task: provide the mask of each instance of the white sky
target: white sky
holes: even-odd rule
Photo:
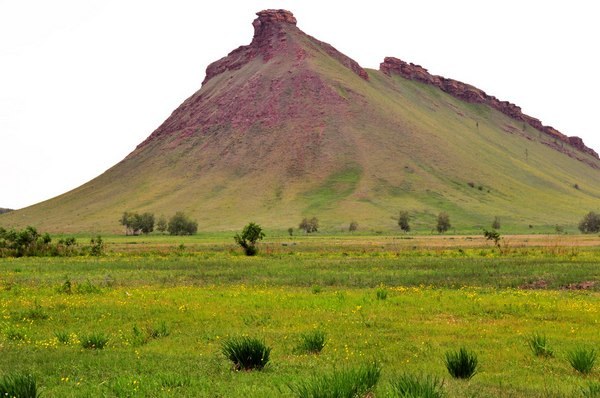
[[[525,112],[569,135],[581,136],[586,144],[600,152],[597,116],[600,64],[598,11],[593,1],[582,0],[556,1],[513,0],[357,1],[259,1],[243,0],[214,2],[173,0],[167,1],[87,0],[0,0],[0,207],[21,208],[55,196],[85,183],[121,160],[165,120],[176,107],[200,87],[208,64],[252,40],[254,12],[268,8],[284,8],[293,12],[302,31],[329,43],[367,68],[376,68],[386,55],[425,66],[430,72],[470,83],[494,96],[520,105]]]

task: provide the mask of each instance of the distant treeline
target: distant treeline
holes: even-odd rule
[[[4,208],[0,208],[0,214],[7,213],[13,211],[13,209]]]

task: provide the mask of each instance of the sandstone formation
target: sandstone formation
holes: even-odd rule
[[[488,95],[483,91],[477,88],[459,81],[430,74],[426,69],[418,65],[405,62],[397,58],[391,57],[386,57],[380,65],[380,70],[387,75],[396,74],[408,79],[432,85],[453,96],[469,103],[480,103],[485,104],[497,110],[514,119],[525,123],[563,143],[570,145],[580,151],[599,159],[598,153],[584,144],[581,138],[577,137],[569,137],[561,133],[557,130],[551,127],[543,125],[540,120],[527,115],[522,112],[521,108],[507,101],[502,101],[493,96]],[[555,145],[555,149],[561,150],[561,145]],[[571,155],[568,151],[562,151]]]
[[[345,66],[353,71],[363,79],[368,80],[368,74],[357,62],[339,52],[330,45],[305,34],[296,27],[296,19],[290,11],[284,10],[262,10],[257,13],[258,18],[253,21],[254,35],[251,43],[245,46],[241,46],[230,53],[225,57],[207,66],[206,75],[203,85],[215,76],[227,70],[236,70],[260,55],[266,63],[276,54],[288,53],[291,57],[303,57],[303,51],[299,43],[291,43],[287,35],[291,30],[296,34],[300,34],[308,38]]]

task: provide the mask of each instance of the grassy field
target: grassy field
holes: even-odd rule
[[[320,376],[376,361],[383,371],[373,394],[379,397],[393,396],[390,385],[404,373],[434,376],[444,380],[443,388],[448,397],[584,397],[582,389],[600,385],[600,364],[585,377],[574,370],[566,359],[574,348],[600,349],[600,239],[596,236],[508,236],[500,249],[475,236],[436,237],[348,236],[276,238],[262,244],[259,257],[244,257],[227,235],[182,238],[160,237],[110,237],[103,257],[0,259],[0,374],[32,373],[46,397],[148,396],[267,397],[294,396],[293,388]],[[221,343],[239,335],[259,338],[272,348],[270,362],[263,371],[236,371],[221,352]],[[469,382],[452,379],[444,366],[444,353],[464,346],[477,354],[481,368]],[[326,334],[326,344],[321,354],[308,354],[299,350],[302,335],[318,329]],[[527,343],[534,333],[545,334],[555,355],[547,358],[534,356]],[[83,348],[82,342],[95,335],[109,339],[103,349]]]

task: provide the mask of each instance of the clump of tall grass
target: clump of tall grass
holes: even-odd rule
[[[78,294],[97,294],[102,292],[101,288],[91,283],[89,279],[85,281],[85,282],[77,284],[75,289]]]
[[[159,374],[158,378],[162,387],[171,389],[187,387],[192,384],[192,379],[190,376],[184,375],[177,373],[163,373]]]
[[[17,328],[18,327],[8,326],[4,331],[6,338],[11,341],[22,341],[26,339],[26,335],[24,330]]]
[[[469,352],[466,348],[462,347],[457,351],[448,351],[445,355],[445,365],[451,376],[458,379],[470,379],[477,373],[478,363],[477,355],[473,352]]]
[[[581,387],[581,393],[582,397],[587,398],[600,398],[600,383],[596,382],[589,382],[585,387]]]
[[[373,391],[381,375],[381,367],[376,363],[371,363],[357,368],[335,371],[331,374],[326,375],[316,376],[303,383],[292,385],[290,387],[294,395],[299,398],[351,398],[372,396]]]
[[[26,375],[17,374],[13,375],[6,375],[0,378],[0,397],[32,398],[36,398],[40,396],[35,378],[31,375]]]
[[[376,292],[376,296],[377,300],[386,300],[388,296],[388,291],[384,288],[378,288]]]
[[[255,338],[245,337],[237,337],[235,338],[231,338],[223,342],[221,348],[222,353],[232,362],[236,370],[260,370],[265,367],[269,360],[271,348],[265,345],[264,341]]]
[[[167,337],[170,333],[170,330],[166,322],[162,321],[162,322],[155,326],[151,325],[147,325],[143,330],[135,324],[132,329],[132,334],[131,343],[137,346],[146,344],[149,340],[154,339],[158,339],[163,337]]]
[[[70,336],[68,332],[62,331],[56,331],[54,334],[58,341],[59,342],[62,344],[68,344],[70,341]]]
[[[419,376],[406,373],[394,380],[391,384],[393,396],[401,398],[440,398],[444,396],[443,381],[433,376]]]
[[[48,319],[49,315],[45,311],[44,309],[37,300],[32,307],[16,314],[17,318],[21,319],[34,320],[43,320]]]
[[[549,345],[547,339],[545,335],[540,335],[539,333],[535,333],[528,339],[528,344],[535,356],[551,357],[555,354]]]
[[[80,341],[83,348],[90,349],[103,349],[107,344],[109,339],[104,334],[100,333],[93,333],[93,334],[86,336],[81,337]]]
[[[591,372],[594,366],[597,354],[595,350],[593,349],[578,348],[567,353],[567,358],[572,367],[578,372],[583,374],[587,374]]]
[[[147,332],[150,338],[155,339],[166,337],[170,335],[170,330],[166,322],[162,321],[157,325],[155,326],[149,325],[147,328]]]
[[[323,331],[319,330],[313,330],[315,331],[308,332],[301,335],[301,341],[298,349],[303,352],[316,354],[320,353],[326,344],[326,335]]]

